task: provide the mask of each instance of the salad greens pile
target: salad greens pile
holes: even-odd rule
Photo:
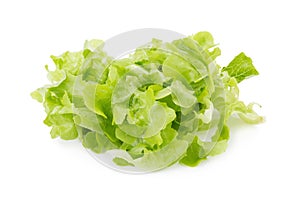
[[[229,128],[226,123],[230,116],[236,113],[243,121],[254,124],[262,122],[263,118],[252,109],[254,103],[247,105],[239,100],[239,93],[238,84],[247,78],[258,74],[249,57],[242,53],[236,56],[227,66],[223,67],[216,64],[215,60],[221,53],[220,49],[215,45],[212,35],[207,32],[200,32],[194,35],[167,43],[157,39],[136,49],[134,53],[125,58],[115,59],[107,55],[103,50],[104,42],[99,40],[86,41],[82,51],[74,52],[66,52],[59,56],[51,56],[56,68],[52,72],[46,64],[46,68],[51,84],[40,88],[31,93],[32,97],[43,104],[47,116],[43,123],[51,127],[51,137],[71,140],[79,138],[83,146],[97,153],[113,152],[114,156],[113,162],[120,166],[130,166],[149,171],[162,169],[178,162],[188,166],[195,166],[207,158],[225,152],[229,138]]]

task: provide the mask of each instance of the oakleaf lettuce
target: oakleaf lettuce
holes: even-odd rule
[[[51,72],[47,65],[48,78],[51,83],[32,92],[31,96],[43,105],[47,115],[44,123],[51,128],[50,134],[52,138],[60,137],[65,140],[71,140],[79,138],[83,146],[96,153],[114,152],[113,162],[120,166],[128,166],[150,171],[161,169],[169,166],[177,162],[189,166],[195,166],[207,158],[221,153],[226,150],[229,137],[229,128],[226,123],[230,116],[236,113],[243,120],[248,123],[260,123],[264,119],[253,110],[254,103],[247,105],[239,100],[239,94],[238,83],[252,76],[259,75],[252,63],[252,60],[243,53],[238,54],[226,67],[219,66],[214,60],[222,53],[209,32],[200,32],[194,35],[167,43],[156,39],[146,45],[136,49],[135,52],[124,58],[114,59],[106,54],[103,50],[104,42],[99,40],[86,41],[82,51],[74,52],[66,52],[59,56],[51,56],[56,68]]]

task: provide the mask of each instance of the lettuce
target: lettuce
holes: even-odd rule
[[[79,139],[84,147],[96,153],[110,152],[114,154],[113,162],[120,166],[135,167],[142,170],[151,171],[165,168],[177,162],[189,166],[196,166],[207,158],[221,153],[226,150],[230,134],[229,128],[226,124],[230,116],[236,113],[242,120],[248,123],[259,123],[263,121],[263,117],[259,116],[253,109],[254,102],[248,105],[239,100],[239,94],[238,83],[252,76],[259,75],[253,64],[252,60],[243,53],[238,54],[225,68],[217,65],[215,59],[221,54],[221,50],[215,44],[212,35],[206,31],[168,43],[155,39],[150,43],[137,49],[127,57],[119,59],[114,59],[108,56],[103,50],[104,42],[97,40],[86,41],[82,51],[74,52],[66,52],[59,56],[51,56],[56,68],[52,71],[46,66],[51,84],[40,88],[31,93],[32,98],[43,104],[47,116],[44,123],[51,128],[51,137],[67,140]]]

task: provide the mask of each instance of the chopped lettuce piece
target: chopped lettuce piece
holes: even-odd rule
[[[243,52],[238,55],[230,62],[228,66],[223,68],[222,71],[227,71],[230,76],[235,78],[237,81],[239,83],[245,79],[259,74],[252,63],[252,59],[249,57],[247,57]]]

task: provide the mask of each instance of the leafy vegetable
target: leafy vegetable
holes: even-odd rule
[[[108,56],[103,50],[104,43],[99,40],[86,41],[83,51],[73,52],[66,52],[59,56],[51,56],[56,67],[53,72],[46,66],[51,84],[37,89],[30,96],[43,104],[47,116],[43,123],[51,127],[51,138],[59,137],[65,140],[80,139],[84,147],[90,149],[96,153],[114,152],[113,162],[120,166],[134,167],[150,171],[162,169],[177,162],[189,166],[196,166],[210,156],[225,152],[229,138],[229,128],[226,123],[230,116],[235,113],[244,121],[250,123],[260,123],[264,119],[253,110],[254,103],[247,105],[239,100],[239,94],[238,83],[245,79],[258,74],[250,58],[243,53],[238,54],[225,68],[217,65],[215,59],[222,53],[216,45],[211,34],[207,32],[200,33],[168,43],[155,39],[148,45],[139,48],[132,54],[125,58],[119,59],[114,59]]]

